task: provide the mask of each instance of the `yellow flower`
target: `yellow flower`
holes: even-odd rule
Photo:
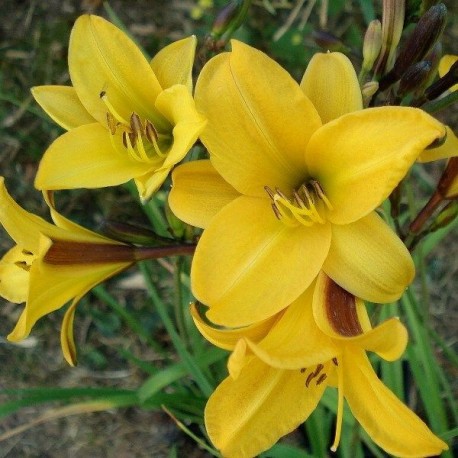
[[[73,86],[40,86],[32,89],[33,96],[51,118],[68,131],[53,142],[46,152],[40,164],[35,184],[37,188],[51,190],[83,187],[95,188],[122,184],[134,178],[142,199],[147,199],[159,188],[174,165],[183,159],[196,140],[205,125],[205,120],[196,110],[192,95],[192,68],[197,38],[191,37],[172,43],[157,54],[149,64],[138,47],[120,30],[102,18],[91,15],[83,15],[76,22],[72,31],[69,46],[69,71]]]
[[[355,417],[374,441],[387,452],[402,457],[430,456],[438,454],[448,446],[433,434],[423,422],[412,412],[379,380],[366,355],[366,351],[372,351],[390,362],[400,357],[407,343],[407,331],[397,318],[393,318],[372,329],[363,302],[341,288],[324,274],[319,275],[316,286],[312,286],[285,310],[272,319],[244,328],[225,330],[213,328],[201,319],[194,306],[192,312],[195,323],[206,338],[222,348],[233,350],[228,366],[231,375],[220,384],[210,398],[205,410],[205,424],[211,440],[224,456],[241,458],[254,456],[270,447],[282,436],[292,431],[308,418],[316,407],[326,387],[338,387],[338,401],[336,435],[332,450],[337,448],[341,433],[344,397]]]
[[[61,343],[65,359],[72,365],[77,361],[73,336],[73,320],[77,303],[91,288],[128,267],[142,256],[137,248],[107,238],[81,227],[65,218],[50,207],[54,225],[20,207],[7,192],[4,183],[4,179],[0,176],[0,223],[17,244],[0,259],[0,295],[13,303],[27,303],[14,329],[8,336],[8,340],[15,342],[27,337],[35,323],[43,316],[60,308],[72,299],[72,302],[65,315],[61,331]]]
[[[360,90],[355,72],[349,60],[340,53],[317,54],[309,65],[300,86],[280,67],[263,53],[237,41],[232,41],[232,52],[218,55],[207,63],[198,80],[195,97],[198,109],[208,118],[208,124],[200,137],[210,153],[210,161],[198,161],[184,164],[175,169],[169,202],[172,210],[180,219],[205,229],[198,244],[192,267],[192,289],[197,298],[210,306],[207,316],[215,323],[227,326],[244,326],[274,315],[302,294],[322,269],[337,283],[356,296],[375,302],[389,302],[399,298],[414,276],[414,267],[409,253],[395,234],[374,210],[392,192],[425,147],[444,135],[443,125],[419,109],[400,107],[383,107],[363,110]]]

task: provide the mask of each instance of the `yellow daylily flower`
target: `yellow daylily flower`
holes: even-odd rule
[[[0,259],[0,295],[13,303],[27,303],[14,329],[8,336],[8,340],[16,342],[28,336],[35,323],[42,317],[60,308],[70,301],[72,302],[65,315],[61,331],[61,344],[65,359],[73,366],[76,361],[76,354],[73,336],[73,319],[77,303],[91,288],[127,268],[143,256],[138,248],[108,238],[88,230],[72,222],[61,215],[52,207],[52,201],[48,200],[54,225],[20,207],[7,192],[3,177],[0,177],[0,223],[17,244]]]
[[[170,44],[157,54],[150,64],[136,45],[119,29],[101,17],[90,15],[83,15],[76,21],[71,34],[69,48],[69,71],[73,86],[40,86],[32,89],[33,96],[51,118],[68,131],[53,142],[45,153],[39,167],[35,183],[37,188],[49,190],[79,188],[77,187],[95,188],[122,184],[134,178],[142,200],[148,199],[161,185],[172,168],[181,161],[197,139],[205,124],[205,120],[196,110],[192,94],[192,72],[196,43],[194,36]]]
[[[273,316],[303,293],[322,269],[337,283],[356,296],[375,302],[390,302],[400,297],[414,276],[414,265],[408,252],[397,236],[374,211],[397,185],[423,150],[436,139],[445,136],[443,125],[419,109],[403,107],[385,107],[364,109],[356,75],[350,61],[340,53],[318,54],[312,59],[300,86],[278,64],[262,53],[234,39],[231,52],[223,53],[210,60],[199,75],[195,95],[197,107],[209,120],[201,138],[210,153],[210,159],[181,165],[175,169],[169,201],[172,211],[185,222],[205,228],[194,257],[191,275],[193,292],[200,302],[211,305],[207,315],[212,322],[230,327],[247,325]]]
[[[220,347],[233,350],[228,366],[230,374],[216,389],[209,399],[205,411],[205,423],[209,437],[224,457],[252,457],[269,448],[282,436],[297,428],[315,409],[327,386],[338,388],[338,412],[335,441],[331,449],[335,451],[340,439],[345,398],[354,416],[374,441],[388,453],[402,457],[433,456],[447,449],[447,445],[433,434],[422,420],[411,411],[379,380],[366,355],[366,351],[372,351],[390,362],[401,357],[407,343],[407,331],[397,318],[392,318],[372,329],[363,302],[351,295],[321,272],[317,282],[272,321],[237,329],[214,328],[202,319],[194,306],[192,312],[195,323],[204,336]]]
[[[453,64],[458,61],[458,55],[444,55],[441,59],[439,63],[439,76],[442,77],[448,72]],[[454,84],[450,89],[450,91],[454,91],[458,90],[458,84]]]

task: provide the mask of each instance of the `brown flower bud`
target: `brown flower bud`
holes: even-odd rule
[[[398,92],[399,96],[403,97],[407,94],[413,92],[417,92],[422,89],[429,79],[430,72],[432,67],[431,62],[425,61],[420,61],[407,69],[400,81]]]

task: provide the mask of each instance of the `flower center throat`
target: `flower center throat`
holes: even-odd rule
[[[277,187],[274,191],[266,185],[264,188],[272,201],[271,205],[274,213],[277,218],[289,226],[296,226],[299,224],[306,226],[311,226],[316,223],[323,224],[326,222],[325,213],[326,209],[331,210],[333,209],[332,205],[326,196],[321,186],[318,181],[312,179],[307,184],[303,184],[297,189],[292,191],[292,197],[288,197]]]

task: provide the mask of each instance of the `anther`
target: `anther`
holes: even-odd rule
[[[308,389],[310,383],[313,379],[315,376],[313,372],[309,374],[306,380],[305,385]]]
[[[275,196],[274,192],[267,186],[264,186],[264,189],[272,200],[274,200]]]
[[[22,254],[26,255],[30,255],[30,256],[34,254],[30,251],[25,249],[22,249]]]
[[[301,368],[300,371],[301,373],[305,373],[306,372],[306,368]]]
[[[279,221],[281,219],[282,215],[280,211],[274,202],[273,204],[272,202],[271,206],[275,215]]]
[[[152,143],[158,140],[158,134],[156,129],[152,123],[148,120],[146,122],[145,130],[145,134],[148,140]]]
[[[109,128],[111,135],[115,135],[118,124],[118,123],[111,113],[107,111],[106,115],[108,128]]]
[[[335,358],[332,358],[332,362],[333,362],[335,366],[338,366],[338,362],[337,358],[333,357]]]
[[[144,128],[139,116],[135,113],[132,113],[132,114],[130,118],[130,126],[133,133],[137,135],[142,133],[144,132]]]
[[[24,270],[29,271],[31,266],[24,261],[18,261],[14,263],[16,266]]]
[[[318,364],[313,374],[314,374],[314,377],[318,376],[323,369],[324,367],[324,365],[320,364]]]
[[[317,386],[321,384],[327,377],[327,375],[326,374],[322,374],[318,379],[316,382],[316,384]]]

